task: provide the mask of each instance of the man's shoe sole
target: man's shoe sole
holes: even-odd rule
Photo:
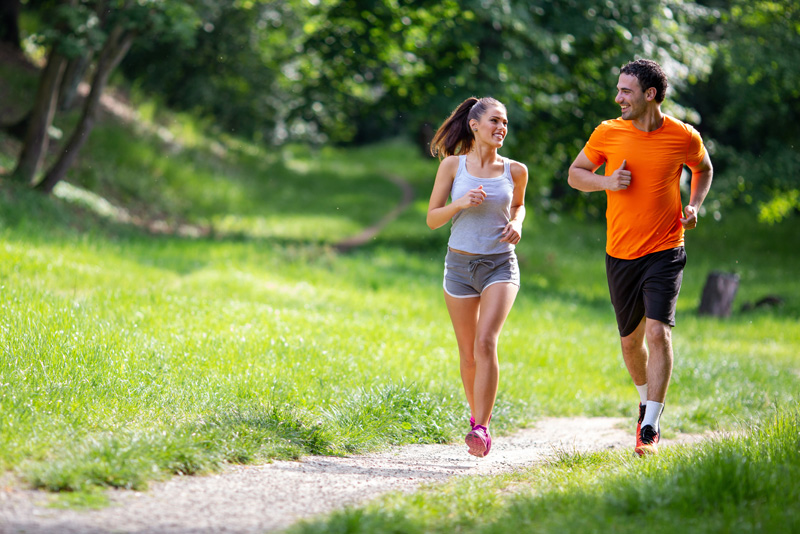
[[[648,455],[657,455],[658,451],[657,445],[652,444],[650,445],[644,445],[636,447],[635,451],[639,456]]]

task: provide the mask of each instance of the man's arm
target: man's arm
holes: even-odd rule
[[[582,150],[569,168],[568,182],[571,187],[584,192],[590,192],[607,190],[615,191],[627,189],[631,182],[631,172],[625,169],[626,161],[624,160],[619,168],[614,171],[610,176],[595,174],[595,172],[600,166],[593,163],[585,154]]]
[[[690,168],[692,172],[690,201],[684,208],[685,217],[679,219],[685,229],[692,229],[696,227],[697,223],[697,215],[710,189],[713,178],[713,168],[707,151],[702,161],[697,165]]]

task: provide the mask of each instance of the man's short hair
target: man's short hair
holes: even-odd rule
[[[656,94],[655,98],[656,102],[661,103],[664,101],[668,84],[668,80],[666,75],[660,65],[655,61],[644,59],[640,59],[628,63],[621,68],[621,73],[633,76],[637,78],[643,92],[652,87],[656,89]]]

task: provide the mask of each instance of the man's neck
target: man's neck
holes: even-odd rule
[[[651,132],[661,127],[664,121],[664,114],[661,112],[660,107],[654,107],[647,113],[646,113],[641,117],[632,121],[635,128],[644,132]]]

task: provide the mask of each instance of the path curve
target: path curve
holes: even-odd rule
[[[386,226],[393,221],[410,205],[414,198],[414,191],[410,183],[401,177],[396,175],[388,175],[387,179],[399,187],[402,192],[402,198],[400,202],[397,206],[387,213],[376,223],[366,228],[360,233],[354,236],[345,239],[335,244],[334,248],[341,252],[346,252],[352,249],[363,245],[373,238]]]
[[[455,476],[495,475],[520,469],[554,458],[559,452],[593,451],[633,447],[633,432],[624,429],[627,420],[618,418],[549,418],[538,421],[534,427],[496,438],[490,456],[480,459],[468,455],[464,443],[441,445],[415,445],[392,448],[384,452],[346,457],[307,456],[300,461],[278,461],[266,465],[229,467],[219,474],[207,476],[176,477],[166,482],[156,483],[146,492],[118,490],[108,492],[113,505],[102,510],[84,511],[53,509],[45,506],[51,494],[11,487],[0,488],[0,530],[5,534],[98,534],[102,533],[171,534],[252,534],[279,531],[302,519],[325,514],[349,505],[359,505],[383,493],[394,491],[412,492],[425,483],[440,482]],[[695,441],[699,436],[682,435],[664,444]]]

